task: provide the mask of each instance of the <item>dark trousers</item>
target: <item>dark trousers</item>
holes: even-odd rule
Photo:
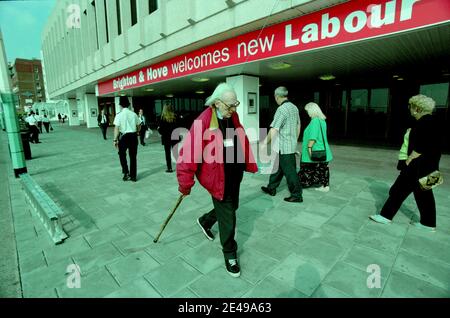
[[[165,156],[167,168],[168,170],[172,170],[172,164],[171,151],[173,147],[172,144],[168,143],[164,144],[164,146]]]
[[[141,125],[139,133],[139,136],[141,145],[144,145],[145,143],[145,134],[147,130],[147,126],[145,125]]]
[[[239,189],[240,185],[237,185],[233,192],[225,197],[221,202],[213,197],[212,198],[214,209],[200,217],[200,223],[210,229],[217,221],[218,223],[220,239],[225,260],[226,259],[237,259],[237,244],[234,238],[235,237],[236,219],[236,211],[239,205]]]
[[[129,174],[132,179],[136,179],[137,171],[137,154],[138,142],[136,133],[127,133],[122,136],[119,142],[119,156],[123,174]],[[128,167],[126,153],[127,149],[129,154],[130,164],[130,170]]]
[[[425,226],[434,227],[436,226],[436,209],[434,197],[432,190],[422,191],[417,180],[411,178],[404,174],[400,174],[392,186],[389,191],[389,196],[380,213],[384,217],[390,220],[395,216],[405,199],[413,192],[420,214],[420,223]]]
[[[39,130],[37,126],[35,125],[30,125],[29,129],[30,133],[30,141],[34,143],[40,142],[39,141]]]
[[[271,190],[275,190],[280,184],[283,176],[286,176],[288,187],[292,197],[297,198],[302,198],[302,188],[299,179],[297,175],[296,166],[296,161],[295,154],[279,154],[277,158],[278,162],[278,167],[277,171],[270,176],[269,183],[267,187]]]
[[[42,121],[38,121],[37,123],[40,134],[41,133],[43,132],[42,129]]]
[[[106,124],[102,124],[101,122],[100,126],[104,140],[108,139],[106,137],[106,136],[108,125]]]
[[[48,122],[43,122],[44,127],[47,133],[49,133],[49,131],[50,123]]]

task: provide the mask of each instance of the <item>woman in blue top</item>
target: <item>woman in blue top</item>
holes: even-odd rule
[[[333,158],[327,139],[327,130],[326,117],[317,104],[312,102],[305,105],[305,110],[311,118],[310,124],[306,127],[303,136],[301,162],[300,172],[298,173],[302,187],[305,188],[313,186],[316,186],[318,191],[327,192],[329,191],[329,171],[328,164]],[[311,156],[312,150],[326,150],[326,161],[318,162],[311,160]]]

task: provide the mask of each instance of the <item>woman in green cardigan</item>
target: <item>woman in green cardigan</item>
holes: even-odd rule
[[[305,105],[305,110],[312,119],[306,128],[303,135],[301,162],[300,172],[298,173],[302,187],[305,188],[315,186],[317,191],[328,192],[329,190],[329,169],[328,164],[333,158],[327,139],[327,130],[326,117],[317,104],[312,102]],[[326,150],[326,160],[319,162],[311,160],[311,154],[313,150]]]

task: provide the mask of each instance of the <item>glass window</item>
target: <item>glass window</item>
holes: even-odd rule
[[[366,89],[354,89],[356,90],[351,90],[351,103],[350,107],[351,111],[363,110],[365,111],[368,105],[368,90]]]
[[[137,24],[137,9],[136,0],[130,0],[131,14],[131,24],[132,26],[136,24]]]
[[[118,31],[118,35],[120,35],[122,34],[121,19],[120,14],[121,16],[120,0],[116,0],[116,5],[117,19]]]
[[[106,42],[109,43],[109,35],[108,22],[107,7],[106,0],[104,0],[105,17],[106,33]]]
[[[94,16],[95,20],[96,39],[97,50],[99,49],[98,34],[98,27],[96,11],[95,4],[95,0],[91,2],[91,4],[93,7]]]
[[[448,105],[448,100],[449,84],[448,82],[446,83],[442,83],[423,85],[420,86],[420,94],[421,94],[425,95],[434,99],[436,103],[436,108],[446,108]]]
[[[150,14],[157,10],[158,9],[157,4],[157,0],[149,0],[149,14]]]
[[[371,91],[370,106],[370,110],[374,110],[372,111],[377,112],[387,113],[388,102],[389,94],[388,88],[380,88],[376,89],[372,89]]]

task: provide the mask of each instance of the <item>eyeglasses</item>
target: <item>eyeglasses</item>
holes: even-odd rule
[[[241,104],[239,103],[241,102],[237,101],[232,105],[227,104],[221,100],[218,101],[222,102],[225,106],[227,110],[229,110],[234,107],[235,108],[236,108]]]

